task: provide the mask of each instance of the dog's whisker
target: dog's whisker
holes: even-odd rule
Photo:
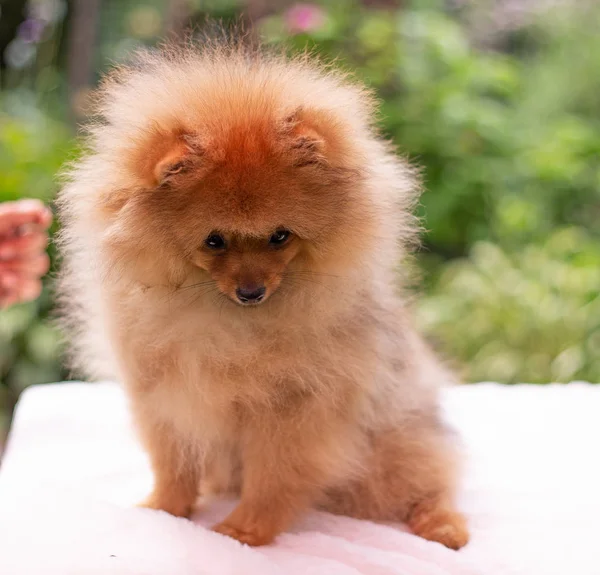
[[[297,287],[301,287],[304,285],[309,284],[318,286],[328,290],[328,291],[332,292],[336,291],[332,287],[311,278],[304,277],[298,276],[284,276],[285,281],[290,285],[294,285]]]
[[[285,273],[292,275],[303,275],[318,276],[335,278],[340,279],[348,279],[348,276],[344,276],[311,270],[306,270],[302,269],[300,270],[291,270]]]
[[[214,287],[207,289],[204,290],[197,294],[193,294],[196,296],[188,303],[188,305],[192,305],[196,303],[202,298],[217,291],[218,291],[218,287],[214,285]]]
[[[212,280],[208,280],[192,284],[179,286],[175,288],[176,293],[177,292],[184,291],[207,285],[215,284],[214,280],[210,279]]]

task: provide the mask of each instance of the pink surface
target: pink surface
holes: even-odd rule
[[[233,502],[213,502],[191,521],[131,506],[149,490],[151,479],[145,458],[132,435],[123,396],[117,387],[107,384],[62,384],[29,389],[21,399],[0,478],[0,575],[72,575],[117,574],[153,575],[224,574],[389,575],[600,575],[600,449],[600,387],[582,385],[505,388],[491,384],[451,389],[446,396],[447,416],[460,428],[470,455],[460,506],[469,516],[473,537],[468,547],[456,553],[405,532],[401,526],[383,526],[311,511],[291,532],[280,536],[274,546],[254,550],[206,529],[230,509]]]

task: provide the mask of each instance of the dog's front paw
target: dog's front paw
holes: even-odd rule
[[[152,493],[143,501],[137,504],[137,507],[164,511],[174,516],[188,518],[191,514],[194,506],[188,502],[178,498],[161,495],[156,493]]]
[[[460,513],[452,511],[436,510],[430,513],[424,513],[414,517],[410,523],[413,532],[423,538],[432,541],[438,542],[451,549],[458,550],[467,544],[469,540],[469,534],[465,519]]]
[[[212,530],[218,533],[225,535],[250,546],[259,546],[266,545],[272,542],[275,535],[259,528],[259,526],[255,525],[244,528],[233,524],[226,520],[214,526]]]

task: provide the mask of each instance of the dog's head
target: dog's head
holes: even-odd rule
[[[371,253],[381,238],[397,238],[396,229],[385,229],[387,190],[379,196],[371,174],[373,158],[385,154],[370,130],[370,100],[363,90],[302,63],[276,61],[255,68],[240,56],[230,55],[209,63],[160,61],[147,75],[133,71],[118,81],[107,84],[103,114],[108,124],[97,129],[97,143],[106,165],[120,165],[110,176],[116,182],[102,191],[97,200],[109,223],[104,239],[125,272],[148,285],[162,281],[175,286],[191,282],[212,286],[238,305],[251,306],[265,302],[282,284],[308,290],[317,270],[337,273]],[[197,72],[210,67],[210,75]]]

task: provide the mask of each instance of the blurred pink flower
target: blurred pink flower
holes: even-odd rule
[[[292,6],[285,14],[285,20],[288,31],[292,33],[311,32],[317,30],[322,27],[325,22],[326,16],[325,11],[321,8],[313,4],[303,3],[299,3]]]
[[[27,43],[39,43],[42,37],[46,23],[43,21],[36,19],[28,19],[21,23],[18,30],[18,35]]]

